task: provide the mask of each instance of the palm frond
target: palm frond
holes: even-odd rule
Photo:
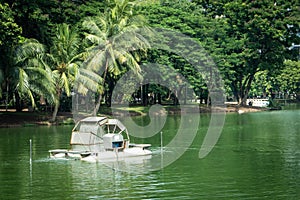
[[[103,41],[107,36],[107,24],[106,20],[101,17],[96,17],[95,20],[91,18],[87,18],[83,23],[83,27],[89,31],[89,34],[86,35],[90,35],[89,37],[94,40],[91,40],[92,42],[97,41]],[[95,37],[91,37],[92,34]],[[99,42],[95,44],[100,44]],[[98,25],[97,23],[98,21]],[[87,39],[89,39],[88,37]],[[99,39],[96,39],[97,38]]]
[[[137,15],[133,12],[137,2],[130,0],[115,0],[112,2],[113,7],[107,9],[101,17],[86,20],[83,24],[87,31],[86,35],[86,39],[92,43],[92,52],[91,50],[89,59],[85,61],[84,68],[98,72],[100,76],[104,72],[111,73],[111,75],[118,75],[122,73],[127,69],[131,69],[140,77],[141,70],[138,61],[142,56],[140,55],[150,47],[150,45],[146,38],[137,31],[145,24],[146,20],[141,16]],[[135,53],[137,50],[141,54]],[[99,44],[95,49],[95,45]]]
[[[104,71],[104,65],[106,57],[106,52],[102,50],[94,49],[90,54],[89,58],[83,65],[85,68],[90,70],[100,72],[101,70]]]
[[[44,45],[38,42],[37,40],[33,39],[27,39],[25,42],[16,49],[16,63],[24,62],[25,60],[37,57],[38,56],[45,53],[45,49]]]
[[[20,95],[20,96],[24,96],[24,94],[27,94],[31,101],[32,105],[32,107],[35,107],[35,101],[32,93],[30,89],[29,78],[29,77],[26,72],[22,68],[18,68],[19,72],[19,81],[17,85],[16,89]]]
[[[92,34],[86,34],[86,39],[87,39],[93,44],[100,44],[105,41],[102,39],[102,38]]]
[[[67,96],[70,96],[71,95],[69,83],[68,77],[67,77],[66,73],[62,73],[61,75],[61,79],[60,83],[62,84],[60,84],[63,89],[64,87],[64,90]]]
[[[102,77],[96,73],[92,71],[86,69],[81,68],[79,71],[78,75],[76,76],[75,87],[79,93],[84,94],[84,95],[89,91],[97,92],[99,88],[99,86],[102,81]]]
[[[62,62],[66,63],[69,61],[78,54],[79,45],[80,43],[79,36],[75,28],[70,28],[68,24],[62,23],[64,24],[59,24],[57,27],[57,33],[53,40],[53,46],[51,47],[50,52],[55,58],[58,62],[62,63]]]

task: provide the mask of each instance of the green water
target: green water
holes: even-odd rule
[[[73,126],[45,127],[29,127],[0,129],[0,199],[150,199],[284,199],[298,199],[300,192],[300,110],[284,110],[271,112],[236,114],[226,114],[226,120],[221,137],[211,153],[203,159],[198,158],[199,149],[206,133],[210,115],[201,115],[201,124],[197,135],[192,144],[182,156],[170,165],[160,170],[141,172],[147,166],[147,162],[133,166],[138,168],[135,173],[129,173],[113,169],[102,163],[92,164],[79,161],[54,160],[48,159],[48,149],[68,148],[70,133]],[[168,143],[176,132],[181,116],[169,116],[163,129],[164,135],[164,143]],[[148,139],[133,138],[134,142],[147,142],[152,143],[154,153],[160,150],[160,135],[158,134]],[[29,139],[33,140],[33,163],[29,162]],[[136,123],[142,123],[144,119],[135,117]]]

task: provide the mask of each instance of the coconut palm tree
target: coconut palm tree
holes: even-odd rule
[[[107,2],[114,6],[109,8],[102,14],[93,18],[88,18],[83,22],[83,26],[86,30],[86,38],[90,43],[90,58],[86,63],[86,68],[98,73],[102,76],[99,96],[95,107],[92,114],[94,115],[98,112],[104,91],[106,79],[108,74],[109,73],[116,76],[122,73],[127,68],[132,69],[138,76],[140,72],[140,67],[138,63],[138,57],[135,50],[139,50],[141,52],[150,46],[148,42],[140,35],[135,31],[145,26],[145,19],[140,15],[136,15],[134,11],[137,2],[126,0],[116,0]]]
[[[75,29],[71,29],[67,24],[62,24],[57,26],[57,33],[53,40],[53,44],[51,47],[49,52],[47,53],[43,45],[36,40],[32,39],[26,41],[23,45],[18,48],[16,56],[17,70],[11,70],[13,71],[17,71],[15,81],[17,79],[16,88],[19,93],[20,94],[29,96],[34,105],[34,93],[40,94],[55,105],[51,121],[55,121],[60,105],[60,99],[63,93],[70,97],[71,93],[71,89],[76,78],[76,83],[80,89],[79,92],[85,93],[88,89],[93,90],[97,87],[99,76],[85,69],[80,69],[80,66],[85,57],[85,53],[81,49],[79,36]]]
[[[95,75],[95,74],[84,69],[79,69],[85,57],[86,53],[82,49],[80,45],[80,40],[79,36],[77,32],[74,28],[70,28],[67,24],[60,24],[57,29],[57,33],[53,41],[53,45],[50,49],[50,53],[48,56],[47,64],[51,67],[53,79],[54,81],[57,100],[55,103],[55,107],[53,112],[52,121],[55,121],[60,104],[60,99],[64,91],[67,96],[71,96],[71,89],[76,79],[76,84],[80,84],[80,92],[85,93],[87,89],[95,90],[98,84],[97,82],[100,77]]]
[[[6,102],[8,102],[9,93],[13,93],[15,97],[16,105],[16,110],[21,110],[20,101],[26,97],[30,99],[33,109],[35,106],[35,95],[38,94],[43,96],[47,98],[49,102],[54,101],[54,87],[51,76],[51,70],[47,66],[42,64],[42,60],[45,53],[45,47],[36,40],[32,39],[27,39],[19,45],[12,48],[9,55],[7,63],[9,64],[2,73],[3,77],[3,81],[5,81],[6,89]]]
[[[14,82],[16,90],[21,98],[25,96],[29,97],[32,103],[32,107],[35,107],[35,101],[34,94],[38,94],[44,96],[50,102],[55,101],[54,90],[54,82],[52,81],[51,72],[50,68],[43,62],[43,58],[45,54],[45,49],[43,45],[34,39],[27,39],[23,44],[16,49],[15,64],[15,70],[11,70],[12,72],[16,72],[12,75],[16,81]]]

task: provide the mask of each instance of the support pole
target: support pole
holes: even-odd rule
[[[29,165],[30,169],[30,186],[32,183],[32,140],[31,139],[29,140],[30,146],[30,161],[29,159],[30,167]]]
[[[29,143],[30,141],[30,165],[32,165],[32,140],[30,139]]]
[[[161,130],[160,134],[161,146],[160,144],[161,148],[161,154],[163,150],[163,137],[162,132]]]
[[[161,145],[161,168],[162,170],[164,165],[163,150],[163,133],[161,130],[160,134],[160,138],[161,142],[160,147]]]

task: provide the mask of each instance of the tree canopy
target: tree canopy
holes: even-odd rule
[[[19,104],[15,101],[20,98],[29,102],[40,98],[39,90],[43,90],[43,96],[48,96],[50,103],[51,96],[69,95],[75,85],[75,79],[79,77],[81,91],[85,91],[93,85],[99,94],[105,94],[108,99],[115,82],[130,68],[139,72],[139,65],[146,62],[152,62],[170,66],[187,79],[199,97],[207,100],[209,96],[207,86],[203,77],[195,72],[192,66],[184,59],[177,55],[162,50],[152,49],[148,46],[139,47],[139,51],[129,50],[127,55],[115,48],[123,42],[129,42],[138,43],[139,36],[133,41],[118,37],[125,31],[132,31],[142,26],[155,27],[177,31],[192,38],[207,51],[214,60],[224,79],[227,96],[234,96],[240,104],[244,104],[249,95],[265,95],[277,93],[294,94],[299,97],[299,81],[298,76],[299,60],[299,52],[297,48],[289,49],[292,44],[300,44],[299,15],[299,7],[297,0],[286,1],[280,0],[275,2],[268,0],[257,1],[227,0],[196,0],[188,1],[152,0],[144,1],[122,0],[108,0],[104,1],[90,0],[61,0],[37,1],[19,0],[15,1],[7,0],[2,0],[0,6],[0,96],[5,103]],[[16,49],[28,47],[30,41],[43,46],[43,51],[35,59],[39,58],[41,62],[39,66],[30,67],[29,56],[21,62],[16,59],[22,51]],[[36,82],[32,80],[43,75],[46,81],[51,76],[51,81],[56,87],[55,92],[42,89],[43,82]],[[154,85],[150,85],[147,91],[156,93],[160,96],[170,97],[169,89]],[[167,77],[176,84],[176,80],[172,78],[172,74],[168,74]],[[96,74],[101,70],[106,73]]]

